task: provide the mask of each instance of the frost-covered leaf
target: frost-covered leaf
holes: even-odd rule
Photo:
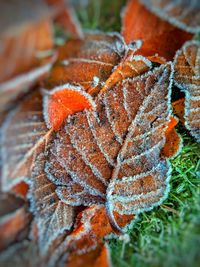
[[[59,130],[59,129],[63,122],[66,117],[76,112],[81,111],[87,108],[87,109],[94,108],[94,103],[90,95],[83,90],[80,86],[74,86],[69,84],[65,84],[61,86],[58,86],[52,90],[50,91],[45,91],[44,94],[45,94],[44,99],[44,108],[43,110],[45,118],[46,123],[48,128],[52,128],[55,130]]]
[[[3,125],[1,131],[1,148],[2,170],[2,178],[1,182],[3,191],[9,191],[18,184],[24,181],[31,176],[31,172],[35,158],[39,150],[43,143],[47,142],[51,134],[52,130],[48,130],[45,123],[43,118],[42,107],[42,96],[37,90],[21,102],[14,110],[10,112]]]
[[[55,251],[50,260],[49,265],[50,267],[54,266],[60,262],[65,262],[67,266],[82,266],[84,260],[84,265],[91,263],[91,266],[96,266],[95,263],[98,257],[102,250],[103,246],[103,238],[107,235],[113,231],[107,217],[105,207],[99,206],[94,205],[86,209],[81,213],[80,213],[73,231],[70,235],[66,237],[64,241],[61,244]],[[126,226],[133,218],[133,216],[119,216],[119,214],[115,214],[117,221],[121,227]],[[105,254],[106,250],[102,253],[106,256]]]
[[[9,194],[5,194],[1,193],[0,198],[0,250],[4,249],[9,245],[16,241],[19,241],[20,239],[19,235],[28,228],[28,225],[30,222],[31,217],[27,210],[27,208],[23,200],[19,199],[14,196]]]
[[[178,0],[180,1],[174,0],[158,0],[160,1],[152,0],[140,0],[146,7],[157,15],[162,19],[166,20],[176,26],[184,30],[192,33],[196,33],[200,32],[200,2],[197,0]]]
[[[124,42],[122,37],[117,33],[107,34],[99,32],[87,32],[83,40],[73,40],[69,41],[59,49],[58,61],[53,68],[49,77],[48,82],[48,86],[53,87],[57,85],[68,83],[73,83],[82,85],[86,91],[94,87],[98,92],[101,85],[101,83],[106,81],[110,75],[113,69],[120,61],[125,53],[125,51],[127,48]]]
[[[158,56],[166,58],[168,60],[172,60],[174,56],[176,51],[182,46],[184,42],[192,38],[192,34],[186,32],[177,28],[169,23],[164,21],[150,12],[137,0],[129,0],[123,14],[122,22],[123,24],[122,30],[122,34],[128,44],[134,40],[141,39],[143,42],[142,48],[137,51],[137,54],[140,54],[144,56],[153,56],[158,53]],[[176,35],[179,38],[175,38]]]
[[[138,78],[124,80],[108,90],[99,94],[96,100],[96,110],[86,110],[68,117],[66,122],[58,133],[50,150],[49,160],[46,164],[46,171],[48,178],[58,185],[57,189],[60,199],[68,204],[74,205],[86,205],[94,203],[107,205],[108,213],[113,224],[112,212],[115,210],[121,214],[132,214],[149,209],[161,202],[168,192],[168,180],[169,166],[165,159],[161,159],[160,153],[165,144],[165,134],[170,118],[170,112],[169,104],[170,100],[171,72],[171,64],[166,64]],[[79,184],[81,189],[71,187],[71,183]],[[60,170],[65,171],[65,175],[62,175]]]
[[[188,41],[177,53],[174,62],[175,75],[174,76],[175,80],[175,84],[185,93],[185,114],[184,116],[185,120],[185,124],[188,129],[195,138],[199,141],[200,139],[200,42],[196,41]]]
[[[62,202],[58,197],[56,193],[56,186],[52,182],[48,180],[44,171],[44,165],[46,160],[48,144],[44,143],[41,149],[41,153],[36,157],[33,168],[31,178],[29,181],[30,188],[29,193],[29,199],[31,203],[31,210],[34,215],[38,230],[39,247],[41,255],[45,255],[48,251],[49,248],[56,239],[72,227],[74,220],[74,208]]]

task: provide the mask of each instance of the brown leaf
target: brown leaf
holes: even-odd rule
[[[161,202],[165,198],[168,191],[168,179],[169,167],[166,161],[160,157],[161,150],[165,144],[165,133],[169,121],[170,111],[168,102],[170,101],[170,91],[171,65],[167,64],[143,76],[131,80],[127,79],[108,90],[100,93],[96,100],[96,111],[87,110],[73,115],[67,119],[65,124],[58,133],[50,150],[49,160],[46,164],[46,173],[49,179],[58,186],[56,191],[60,199],[67,204],[74,206],[79,205],[89,205],[93,203],[102,204],[102,201],[107,207],[107,211],[114,228],[118,229],[112,212],[116,211],[121,214],[133,214],[150,209]],[[74,183],[79,185],[80,189],[77,186],[73,188]]]
[[[20,234],[21,233],[27,228],[30,221],[31,217],[27,210],[27,208],[24,202],[20,199],[8,194],[5,194],[1,193],[0,202],[0,217],[1,215],[0,222],[0,250],[3,250],[18,239]]]
[[[168,60],[172,60],[175,54],[176,50],[180,48],[184,42],[192,38],[192,34],[186,32],[177,28],[169,23],[164,21],[150,12],[137,0],[129,0],[123,15],[123,23],[122,34],[124,37],[126,42],[129,43],[140,38],[143,42],[143,46],[136,53],[145,56],[153,56],[158,54],[158,56],[163,57]],[[178,38],[174,38],[174,36],[178,36]]]
[[[192,135],[199,141],[200,139],[200,115],[199,111],[200,107],[200,42],[196,41],[188,41],[177,53],[174,62],[175,76],[174,74],[175,83],[185,94],[185,109],[184,107],[185,115],[184,114],[185,121],[185,125]]]
[[[169,1],[163,0],[159,1],[147,0],[140,0],[146,7],[161,18],[171,23],[177,27],[189,32],[194,33],[198,33],[200,30],[200,6],[199,1],[193,0],[188,1],[186,0],[178,0],[180,1],[172,0],[167,0]]]
[[[50,137],[52,130],[48,130],[46,126],[43,118],[42,107],[42,98],[41,94],[37,90],[29,96],[10,113],[7,118],[2,127],[1,134],[1,147],[2,169],[2,191],[9,191],[13,188],[18,184],[25,181],[31,176],[32,165],[38,153],[43,145],[43,143],[47,142]]]
[[[49,78],[47,84],[51,88],[57,85],[68,83],[79,84],[87,90],[95,86],[97,92],[100,90],[99,85],[101,88],[101,83],[106,81],[110,75],[113,69],[121,60],[125,53],[126,47],[124,43],[123,38],[119,35],[115,33],[111,34],[106,34],[99,32],[94,33],[89,33],[85,34],[84,40],[73,40],[69,41],[63,46],[59,50],[58,62],[53,68]]]

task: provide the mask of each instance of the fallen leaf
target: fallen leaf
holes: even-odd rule
[[[38,152],[43,143],[47,142],[51,135],[52,131],[47,129],[43,118],[42,107],[42,97],[40,93],[36,91],[23,100],[13,111],[11,111],[6,120],[2,125],[1,134],[1,147],[2,169],[2,179],[1,177],[2,189],[4,191],[11,191],[18,184],[27,181],[25,180],[31,176],[32,163],[33,164]]]
[[[179,87],[185,94],[185,104],[184,113],[185,125],[192,135],[199,141],[200,139],[200,115],[199,111],[200,107],[200,42],[196,41],[189,41],[178,51],[177,51],[174,63],[175,74],[174,75],[175,85]]]
[[[48,87],[52,88],[58,85],[67,83],[78,84],[82,86],[86,91],[91,88],[96,87],[97,94],[102,86],[102,83],[106,81],[112,72],[113,68],[118,64],[124,55],[126,50],[126,46],[124,42],[122,37],[118,34],[114,33],[109,34],[105,34],[100,32],[92,33],[86,33],[84,40],[73,40],[69,41],[59,49],[59,54],[57,63],[53,67],[48,79],[47,84]]]
[[[177,28],[169,23],[161,19],[150,12],[137,0],[129,0],[123,14],[122,22],[123,24],[122,30],[122,34],[128,44],[129,43],[140,38],[143,42],[143,46],[136,53],[147,57],[156,55],[160,57],[163,57],[167,60],[172,60],[177,50],[182,46],[184,42],[192,38],[193,35]],[[178,36],[178,38],[174,38],[174,36]]]
[[[149,0],[140,0],[148,9],[160,17],[160,18],[165,20],[177,27],[189,32],[194,33],[198,33],[200,30],[200,6],[199,1],[193,0],[189,1],[185,0],[180,0],[178,1],[174,0],[170,0],[166,1],[166,0],[157,1]]]
[[[90,95],[85,92],[84,91],[80,86],[74,86],[70,84],[65,84],[61,86],[59,86],[50,91],[45,91],[44,94],[44,108],[43,110],[45,118],[46,123],[48,128],[52,128],[57,131],[58,130],[59,130],[65,118],[70,115],[76,112],[81,111],[87,108],[87,109],[94,108],[94,103]]]
[[[114,229],[119,230],[112,212],[116,211],[122,214],[135,214],[144,210],[148,210],[157,205],[166,197],[168,191],[169,169],[169,165],[165,159],[161,159],[160,155],[161,151],[165,144],[165,134],[169,121],[170,111],[169,107],[171,79],[171,65],[167,64],[141,77],[135,78],[131,80],[127,79],[108,90],[99,94],[96,100],[96,111],[88,110],[69,116],[65,123],[57,134],[53,144],[50,149],[49,157],[45,167],[47,176],[53,183],[57,184],[57,192],[61,200],[67,204],[74,206],[79,205],[102,204],[102,200],[107,209],[107,212]],[[70,185],[69,181],[79,184],[81,189],[74,188]],[[65,176],[60,175],[60,169],[65,171]],[[142,180],[143,186],[139,187]]]

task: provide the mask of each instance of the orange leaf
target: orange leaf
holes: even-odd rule
[[[164,21],[150,12],[137,0],[129,0],[124,13],[123,19],[123,23],[122,34],[124,37],[126,42],[129,43],[140,38],[143,42],[142,48],[137,51],[137,54],[140,54],[144,56],[151,56],[158,55],[159,57],[163,57],[167,60],[172,60],[175,54],[176,50],[180,48],[184,42],[192,38],[192,34],[186,32],[177,28],[169,23]],[[174,38],[174,36],[178,36],[178,38]]]
[[[172,105],[174,113],[175,113],[183,124],[184,124],[184,115],[185,103],[184,105],[185,100],[186,99],[182,98],[178,100],[173,102]]]
[[[49,128],[52,128],[57,131],[59,130],[65,118],[70,115],[83,110],[86,109],[94,108],[94,103],[90,95],[84,92],[81,87],[75,86],[73,86],[69,84],[66,84],[55,88],[51,91],[49,92],[45,92],[44,101],[44,111],[46,123]]]
[[[166,140],[165,145],[162,150],[161,153],[163,156],[168,158],[173,157],[180,151],[181,143],[181,138],[178,134],[175,129],[175,127],[178,123],[178,119],[174,118],[176,117],[171,117],[171,119],[169,123],[165,133],[166,137]]]

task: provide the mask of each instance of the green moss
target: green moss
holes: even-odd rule
[[[200,265],[200,147],[184,128],[180,126],[179,132],[183,139],[183,148],[181,152],[175,159],[171,160],[172,166],[171,190],[169,196],[162,206],[154,209],[153,211],[142,214],[132,230],[129,231],[130,242],[126,244],[122,241],[112,239],[109,243],[111,248],[112,259],[114,267],[160,267],[177,266],[194,267]],[[79,17],[84,28],[91,29],[98,29],[108,31],[120,31],[121,26],[120,17],[120,12],[121,8],[124,4],[124,0],[119,1],[113,0],[108,1],[104,0],[98,1],[94,0],[90,0],[87,7],[83,10],[78,10]]]

